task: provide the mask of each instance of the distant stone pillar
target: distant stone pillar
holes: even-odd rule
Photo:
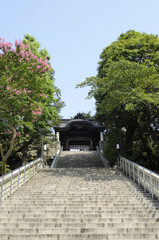
[[[93,150],[93,140],[90,140],[90,150]]]
[[[104,139],[103,136],[103,132],[100,132],[100,141],[101,143]]]
[[[66,143],[66,149],[68,152],[69,148],[69,140],[67,140]]]
[[[57,141],[60,141],[60,133],[58,132],[56,132],[56,135]]]

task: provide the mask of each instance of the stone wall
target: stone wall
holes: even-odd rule
[[[45,149],[44,152],[44,157],[45,157],[49,158],[50,156],[50,158],[56,155],[57,151],[60,150],[61,147],[60,142],[61,141],[58,141],[54,144],[46,144],[46,147],[45,146],[44,149],[46,148],[46,151]]]

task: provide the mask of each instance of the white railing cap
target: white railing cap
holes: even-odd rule
[[[24,170],[29,168],[29,167],[37,162],[39,162],[43,159],[42,158],[38,158],[28,163],[27,164],[16,169],[1,176],[0,177],[0,184],[2,180],[3,177],[3,181],[7,181],[5,180],[10,179],[10,178],[12,174],[14,178],[15,175],[18,175],[19,170],[20,172],[24,171]]]
[[[142,166],[130,160],[129,160],[126,158],[122,156],[120,156],[121,158],[122,159],[127,162],[129,162],[133,165],[140,169],[140,170],[144,170],[146,174],[147,173],[150,174],[154,177],[159,179],[159,174],[154,172],[155,171],[149,170],[149,169]]]

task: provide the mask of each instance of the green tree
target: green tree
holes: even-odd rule
[[[45,94],[41,94],[42,99],[40,100],[43,100],[43,111],[38,121],[34,122],[34,131],[30,132],[30,134],[29,141],[25,142],[20,148],[16,150],[16,152],[20,152],[19,151],[23,153],[22,157],[22,161],[25,163],[27,157],[27,153],[29,145],[33,145],[37,148],[38,144],[41,148],[41,141],[45,141],[45,137],[46,135],[50,135],[52,134],[51,129],[53,125],[57,125],[60,119],[59,114],[60,111],[64,104],[61,100],[61,93],[59,89],[55,86],[54,71],[52,68],[44,74],[43,75],[45,81],[43,84],[43,93]],[[34,37],[27,34],[28,35],[24,35],[23,44],[29,45],[30,48],[33,54],[37,56],[38,58],[43,60],[47,59],[48,63],[51,58],[47,50],[45,49],[40,49],[40,44]]]
[[[35,52],[32,47],[27,43],[15,41],[15,48],[13,48],[13,44],[5,41],[4,39],[0,38],[0,64],[1,68],[0,75],[0,96],[1,94],[0,103],[0,127],[1,131],[0,138],[0,150],[2,162],[2,173],[4,174],[6,170],[7,161],[14,148],[24,145],[37,136],[41,135],[42,128],[45,131],[49,129],[49,125],[48,123],[50,119],[55,122],[59,120],[59,115],[58,113],[62,105],[60,98],[59,90],[55,86],[53,80],[53,70],[50,65],[48,56],[45,56],[46,51],[42,51],[37,48]],[[35,38],[33,43],[36,43]]]
[[[92,115],[90,110],[89,112],[85,113],[87,112],[78,112],[74,117],[70,117],[73,119],[74,118],[82,118],[89,119],[93,119],[96,117]]]
[[[86,85],[92,87],[89,93],[89,97],[95,97],[96,101],[96,108],[97,112],[96,116],[97,120],[105,123],[107,129],[120,128],[125,130],[122,133],[124,146],[123,153],[128,157],[133,159],[138,157],[142,153],[144,154],[148,162],[149,166],[154,167],[156,164],[156,158],[158,153],[156,151],[157,137],[158,133],[157,129],[158,123],[159,97],[159,40],[158,36],[150,35],[145,33],[141,33],[131,30],[123,34],[121,34],[117,41],[114,42],[109,46],[104,49],[100,56],[100,60],[98,69],[98,73],[96,77],[87,78],[87,80],[77,86],[82,87]]]

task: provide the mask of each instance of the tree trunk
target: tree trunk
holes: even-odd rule
[[[0,144],[0,152],[2,160],[2,174],[5,174],[6,172],[6,165],[4,156],[2,144]]]
[[[125,152],[127,156],[133,156],[132,148],[133,144],[133,140],[136,129],[136,123],[134,122],[133,124],[129,124],[126,129],[125,140],[125,147],[124,145]]]
[[[1,143],[0,146],[0,151],[2,159],[2,174],[5,174],[6,173],[6,169],[7,161],[8,157],[10,156],[14,146],[14,142],[16,137],[16,131],[13,125],[11,125],[8,127],[12,130],[13,136],[12,134],[12,138],[11,140],[9,149],[5,155],[4,154],[3,148]]]
[[[27,157],[28,146],[30,145],[25,145],[25,148],[23,149],[22,156],[22,165],[23,167],[26,163]],[[24,144],[25,144],[25,143],[24,142]]]
[[[6,160],[5,162],[2,158],[2,175],[6,173]]]

